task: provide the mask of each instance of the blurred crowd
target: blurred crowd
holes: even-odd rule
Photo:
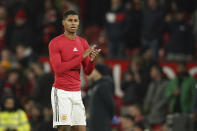
[[[166,0],[110,0],[108,7],[105,0],[105,6],[101,7],[104,13],[98,12],[92,8],[88,10],[92,16],[87,15],[89,16],[87,20],[92,19],[87,24],[95,25],[99,25],[104,28],[105,31],[100,31],[100,34],[98,34],[98,41],[93,41],[98,43],[102,45],[107,43],[108,53],[109,58],[114,59],[123,59],[129,55],[131,56],[132,52],[137,53],[142,52],[148,48],[152,49],[155,59],[161,60],[162,59],[173,61],[188,60],[193,60],[195,55],[196,45],[196,1]],[[96,9],[100,8],[95,3]],[[88,30],[95,30],[99,29],[94,29],[88,28]],[[103,38],[103,32],[107,38]],[[93,17],[94,13],[96,18]]]
[[[39,61],[39,57],[48,57],[48,45],[51,39],[59,35],[63,32],[61,21],[63,12],[70,9],[79,12],[80,22],[79,35],[87,39],[90,45],[97,44],[102,49],[102,53],[97,57],[97,64],[93,72],[90,76],[83,78],[87,81],[83,89],[83,97],[86,108],[88,131],[142,131],[146,130],[161,131],[189,131],[197,130],[196,124],[197,118],[197,97],[196,80],[186,71],[186,65],[188,61],[194,61],[197,57],[197,4],[195,0],[190,0],[186,1],[182,0],[1,0],[0,3],[0,131],[24,131],[22,129],[34,131],[50,131],[57,130],[52,128],[52,114],[50,98],[50,93],[53,81],[53,75],[50,71],[46,71],[43,63]],[[126,60],[131,62],[127,71],[122,73],[121,82],[121,89],[124,94],[119,104],[115,97],[113,77],[111,69],[105,63],[105,59]],[[177,76],[172,79],[167,78],[159,64],[161,60],[173,61],[178,62],[177,71]]]

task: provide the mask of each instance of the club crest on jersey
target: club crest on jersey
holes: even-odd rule
[[[73,50],[75,52],[79,50],[75,47]]]
[[[61,117],[62,122],[63,121],[66,121],[67,119],[67,117],[64,113]]]

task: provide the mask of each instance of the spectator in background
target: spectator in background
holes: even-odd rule
[[[166,59],[169,60],[181,61],[190,60],[192,59],[192,55],[194,54],[194,36],[192,32],[192,26],[185,21],[184,18],[184,12],[179,10],[179,11],[176,12],[174,20],[173,17],[171,15],[167,15],[166,18],[167,25],[166,26],[167,32],[169,32],[169,40],[166,46],[166,51],[165,49],[166,55]]]
[[[95,82],[92,85],[91,95],[90,97],[89,110],[90,116],[88,121],[89,123],[89,131],[110,131],[110,124],[115,111],[115,107],[113,98],[114,92],[114,87],[112,79],[108,76],[107,72],[104,66],[99,64],[98,63],[95,67],[95,68],[91,74],[87,77],[89,81],[90,80]]]
[[[41,105],[45,106],[49,105],[50,101],[51,101],[50,97],[51,93],[51,89],[54,79],[53,74],[44,72],[43,66],[42,63],[36,62],[38,63],[34,62],[36,63],[31,63],[30,67],[35,74],[36,83],[35,88],[33,95],[33,96],[37,102],[38,103]],[[42,93],[45,92],[44,94]]]
[[[108,47],[109,51],[109,57],[112,58],[122,58],[120,59],[124,58],[125,52],[125,39],[124,41],[125,33],[124,28],[125,24],[126,14],[123,8],[122,4],[122,0],[111,0],[111,5],[110,10],[106,13],[105,17],[106,15],[105,21],[106,19],[106,30],[107,36],[109,39]]]
[[[98,55],[96,59],[96,63],[101,64],[105,64],[105,61],[106,55],[101,51],[99,55]]]
[[[62,29],[61,26],[57,25],[59,24],[58,17],[58,12],[53,1],[51,0],[45,0],[44,4],[44,8],[45,10],[42,22],[43,26],[43,33],[42,50],[40,50],[43,55],[48,55],[48,45],[51,39],[55,37],[56,35],[57,37],[58,31],[59,29],[59,32],[63,30]]]
[[[112,72],[108,65],[106,63],[105,65],[105,60],[106,56],[105,55],[102,51],[97,55],[96,60],[96,64],[102,65],[105,69],[106,71],[106,75],[111,76],[112,79]],[[91,86],[93,82],[94,81],[87,81],[88,83],[87,84],[88,86],[84,88],[81,88],[86,92],[87,92],[85,96],[84,95],[83,100],[85,106],[85,108],[87,104],[88,106],[89,98],[90,97],[88,93],[89,88],[91,88]],[[87,108],[86,110],[88,110]]]
[[[0,65],[0,87],[2,87],[2,84],[4,83],[2,83],[5,78],[7,73],[10,66],[8,63],[8,65],[1,62]]]
[[[129,67],[128,72],[127,70],[123,76],[122,82],[122,86],[121,87],[124,93],[123,99],[123,103],[125,104],[129,104],[138,103],[142,104],[144,97],[146,93],[148,83],[146,75],[144,74],[143,67],[143,62],[141,57],[139,56],[137,56],[133,58]]]
[[[159,4],[157,0],[147,0],[148,7],[143,10],[142,21],[142,26],[141,30],[142,36],[141,41],[142,47],[143,49],[150,48],[153,50],[154,56],[157,60],[158,56],[158,50],[160,46],[160,39],[162,35],[163,23],[163,16],[164,18],[163,11],[159,8]]]
[[[42,131],[43,121],[43,116],[42,112],[43,114],[42,108],[43,107],[38,104],[36,104],[32,107],[31,112],[30,121],[31,127],[31,131]]]
[[[140,72],[142,64],[141,58],[139,57],[134,57],[132,60],[132,62],[129,67],[127,71],[123,74],[122,80],[121,87],[124,93],[123,99],[123,103],[126,104],[132,104],[140,101],[140,98],[138,94],[138,91],[140,87],[141,77]]]
[[[142,4],[141,0],[131,0],[133,1],[129,0],[131,1],[127,1],[126,6],[125,4],[127,11],[125,25],[125,32],[126,32],[125,36],[127,48],[137,48],[135,47],[139,48],[141,44],[140,39],[141,30],[142,14]]]
[[[23,6],[25,0],[1,0],[3,6],[4,5],[6,7],[8,14],[9,17],[12,18],[16,15],[15,14],[19,8]],[[5,2],[2,2],[3,1]]]
[[[149,86],[146,96],[144,100],[144,106],[143,104],[144,110],[145,114],[146,112],[148,122],[152,127],[154,131],[157,126],[158,131],[159,129],[160,131],[162,126],[165,122],[167,113],[167,100],[164,93],[166,91],[167,85],[168,84],[166,79],[164,79],[163,72],[161,67],[157,65],[153,65],[150,72],[152,79],[152,81]]]
[[[3,50],[1,52],[0,57],[0,61],[6,61],[11,63],[12,59],[12,52],[7,48],[3,48]]]
[[[26,10],[20,9],[16,12],[16,14],[14,19],[14,23],[9,25],[7,28],[6,35],[5,34],[6,41],[6,45],[11,49],[14,51],[14,50],[18,44],[24,44],[28,47],[33,48],[31,49],[36,50],[37,46],[37,44],[35,40],[35,34],[33,30],[29,24],[27,22],[27,15],[25,11]]]
[[[182,63],[180,62],[177,67],[177,73],[178,71],[177,77],[171,80],[170,81],[168,86],[166,90],[166,98],[168,99],[169,109],[169,113],[190,113],[192,110],[193,105],[194,101],[195,79],[191,76],[187,72],[185,63]]]
[[[17,99],[12,96],[8,96],[4,98],[2,102],[0,114],[0,131],[30,131],[30,125],[28,121],[27,117],[25,113],[22,109],[20,109],[16,100]]]
[[[142,62],[143,64],[142,63],[143,67],[142,65],[143,74],[144,77],[143,77],[145,80],[146,84],[150,85],[149,84],[151,80],[151,76],[150,73],[152,66],[158,63],[157,60],[154,59],[154,57],[153,50],[149,48],[147,48],[147,49],[141,52],[142,61],[144,62]]]
[[[134,121],[135,123],[140,122],[144,123],[144,118],[142,114],[142,110],[139,104],[133,103],[135,104],[133,104],[128,107],[129,111],[128,113],[130,113],[128,114],[134,117]]]
[[[27,114],[28,119],[30,120],[30,118],[32,114],[32,110],[35,105],[35,101],[32,97],[28,97],[24,100],[23,107],[24,109]]]
[[[164,6],[169,8],[170,4],[173,3],[173,6],[178,9],[182,9],[186,11],[188,14],[189,15],[193,13],[193,12],[196,8],[196,3],[195,2],[197,1],[193,0],[186,1],[176,0],[164,0],[166,1],[163,0],[165,4],[166,5]]]
[[[36,57],[34,53],[31,48],[28,47],[22,44],[18,44],[16,47],[15,52],[16,50],[16,57],[17,63],[19,67],[17,67],[23,69],[27,68],[30,63],[36,61]]]
[[[51,106],[45,106],[43,109],[43,122],[41,131],[56,131],[56,129],[55,129],[51,126],[53,123],[53,117],[52,116],[53,114]]]
[[[4,80],[5,79],[8,72],[12,66],[12,58],[11,60],[12,56],[12,55],[9,49],[4,48],[4,50],[3,48],[0,54],[0,81]]]
[[[24,93],[26,97],[32,97],[34,92],[35,92],[36,84],[37,84],[36,81],[36,77],[34,72],[32,71],[34,70],[28,69],[27,69],[23,72],[25,77],[26,81],[24,89]]]
[[[146,72],[147,76],[148,74],[147,79],[150,79],[150,70],[153,65],[157,64],[157,60],[154,59],[154,54],[152,49],[151,48],[147,48],[147,49],[142,51],[141,54],[141,55],[143,62],[143,70]]]
[[[45,0],[21,0],[24,2],[23,7],[25,7],[25,9],[28,15],[28,22],[31,26],[32,27],[34,28],[34,31],[36,31],[36,34],[37,36],[39,32],[41,28],[40,28],[42,24],[43,15],[44,11],[44,4]],[[41,35],[40,33],[39,35]]]
[[[31,36],[35,39],[32,42],[35,48],[32,50],[34,51],[38,54],[41,55],[45,55],[42,52],[43,38],[42,40],[43,36],[43,21],[42,23],[44,16],[44,1],[46,0],[22,0],[24,3],[22,7],[26,8],[25,9],[26,14],[27,12],[27,22],[26,22],[29,26],[29,28],[30,26],[32,31],[33,29],[33,35],[35,36]]]
[[[105,62],[106,55],[101,51],[99,55],[98,53],[98,56],[96,58],[96,62],[97,64],[101,64],[105,66],[106,70],[108,70],[107,73],[108,71],[108,75],[112,76],[112,72],[110,68],[109,67]]]
[[[5,33],[7,28],[8,22],[7,15],[7,11],[5,7],[1,5],[0,6],[0,53],[2,49],[6,46],[5,41]]]
[[[20,71],[15,69],[13,69],[9,71],[8,74],[7,79],[4,80],[2,86],[0,88],[0,94],[1,92],[0,96],[1,98],[5,96],[13,95],[14,96],[18,99],[21,100],[21,99],[23,95],[23,88],[21,83],[19,79],[21,74],[20,75]]]
[[[122,127],[121,131],[133,131],[134,126],[135,122],[134,121],[134,117],[133,117],[130,115],[127,114],[123,116],[120,118],[121,125],[121,129]]]

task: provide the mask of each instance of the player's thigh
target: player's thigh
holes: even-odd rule
[[[59,125],[58,127],[58,131],[70,131],[71,130],[71,126]]]
[[[73,126],[71,127],[71,131],[86,131],[86,126],[82,125],[77,125],[79,126]]]
[[[72,111],[72,102],[71,102],[69,97],[69,93],[66,92],[62,90],[57,89],[53,89],[54,91],[54,93],[52,93],[52,100],[53,116],[53,127],[55,127],[61,125],[72,125],[72,121],[71,117]]]
[[[80,93],[79,94],[75,93],[78,94],[74,96],[76,97],[73,98],[72,115],[72,126],[85,126],[86,124],[86,120],[85,107],[84,107]]]
[[[66,123],[66,125],[71,125],[72,123],[71,124],[72,119],[71,121],[72,117],[72,103],[69,96],[70,96],[70,93],[66,91],[60,90],[58,90],[58,99],[57,97],[58,101],[58,107],[59,105],[58,109],[59,117],[59,121],[63,123]]]
[[[86,120],[85,108],[82,102],[78,104],[73,104],[72,113],[73,125],[76,125],[78,120],[78,122],[83,122],[85,125],[84,121]],[[78,124],[80,125],[83,123],[79,124],[81,123]]]

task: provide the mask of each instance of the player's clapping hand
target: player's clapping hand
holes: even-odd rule
[[[96,56],[98,55],[101,50],[102,49],[96,49],[96,45],[93,45],[92,47],[86,50],[83,54],[83,58],[87,58],[85,57],[90,56],[90,60],[91,62],[95,60]]]
[[[93,45],[90,55],[90,60],[91,62],[95,60],[96,56],[98,55],[101,50],[102,49],[96,49],[96,45]]]
[[[84,59],[89,56],[91,52],[95,49],[96,45],[93,45],[92,47],[84,51],[83,56]]]
[[[87,55],[88,57],[91,52],[91,48],[90,48],[86,50],[85,50],[83,54],[83,59],[87,58]]]

